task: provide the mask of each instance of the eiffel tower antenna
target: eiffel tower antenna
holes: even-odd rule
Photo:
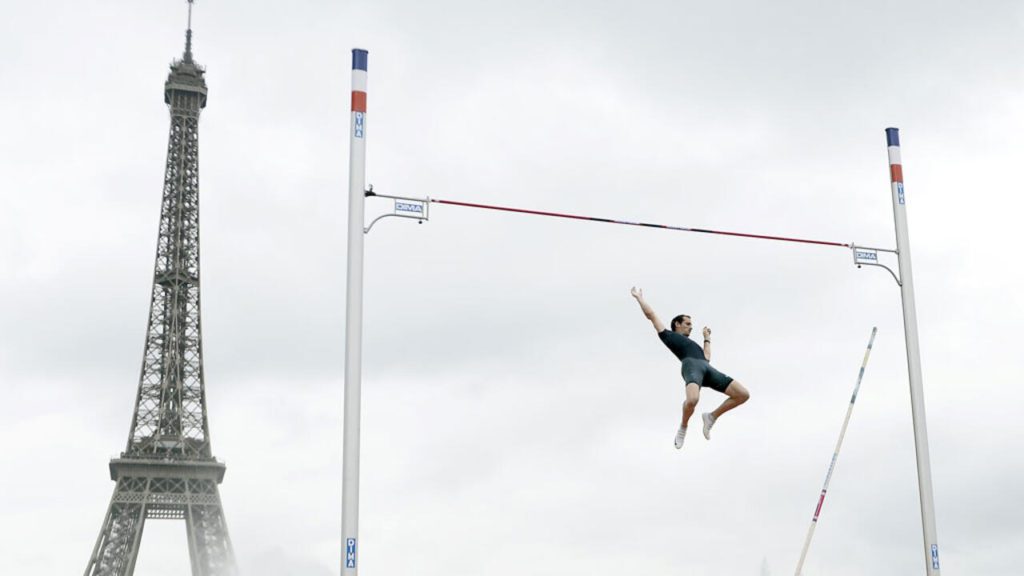
[[[172,63],[164,88],[164,100],[170,111],[170,124],[151,299],[141,372],[126,449],[109,463],[110,478],[117,483],[84,576],[133,576],[145,522],[150,519],[184,520],[193,576],[234,576],[237,572],[218,489],[227,468],[212,455],[208,423],[202,353],[200,304],[198,122],[207,101],[205,70],[193,61],[191,49],[191,10],[193,1],[189,0],[189,16],[184,57]]]
[[[192,33],[191,25],[192,21],[192,8],[195,0],[188,0],[188,19],[186,35],[186,46],[184,58],[186,62],[192,62],[192,57],[191,47]]]

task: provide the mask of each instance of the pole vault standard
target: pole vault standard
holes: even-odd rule
[[[432,203],[562,218],[690,232],[820,245],[852,249],[854,264],[883,267],[890,272],[902,290],[917,461],[928,576],[939,576],[938,548],[935,533],[934,513],[917,333],[898,135],[898,129],[887,128],[892,193],[896,223],[897,249],[872,248],[846,243],[655,224],[438,199],[380,195],[365,187],[366,88],[368,51],[353,49],[351,116],[346,327],[342,528],[342,576],[358,576],[358,507],[362,333],[362,310],[364,235],[382,218],[391,216],[415,219],[421,222],[429,220],[429,208]],[[365,228],[365,198],[369,196],[394,200],[393,213],[378,216]],[[899,276],[879,261],[879,252],[896,253],[899,261]]]
[[[858,375],[857,380],[840,433],[817,505],[808,531],[795,574],[800,576],[809,547],[827,492],[828,488],[838,457],[852,413],[877,331],[877,327],[873,327]]]
[[[352,72],[348,240],[344,417],[342,509],[342,576],[357,576],[360,438],[363,290],[365,155],[368,51],[355,48],[352,52]]]
[[[940,567],[931,476],[930,461],[924,401],[921,365],[908,229],[907,222],[899,134],[898,128],[886,128],[886,134],[897,245],[899,272],[899,283],[901,288],[912,412],[919,486],[919,496],[924,540],[926,571],[927,576],[940,576]]]

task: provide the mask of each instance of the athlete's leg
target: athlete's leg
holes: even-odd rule
[[[695,383],[688,383],[685,388],[686,398],[683,405],[681,426],[686,427],[699,401],[700,393],[700,386]]]
[[[686,394],[686,399],[683,404],[683,412],[681,425],[676,434],[674,444],[676,449],[680,449],[683,445],[687,431],[687,424],[694,411],[699,399],[700,386],[695,383],[690,383],[685,386]]]
[[[721,415],[739,406],[744,403],[749,399],[750,395],[746,388],[738,380],[732,380],[724,392],[728,397],[722,404],[711,413],[716,421]]]

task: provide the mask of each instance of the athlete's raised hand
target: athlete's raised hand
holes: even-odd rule
[[[652,308],[648,305],[644,299],[642,290],[632,286],[630,293],[637,301],[643,313],[652,323],[656,331],[659,333],[665,330],[665,327],[655,314]]]
[[[703,329],[703,336],[705,340],[710,340],[711,330],[706,325]]]

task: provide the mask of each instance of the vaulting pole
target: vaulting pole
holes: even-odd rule
[[[365,152],[368,51],[360,49],[353,49],[352,72],[348,228],[348,238],[344,412],[342,514],[342,576],[357,576],[360,438],[363,288],[365,169]]]
[[[886,128],[886,134],[891,181],[891,194],[893,203],[907,354],[908,368],[919,487],[919,494],[925,550],[926,572],[927,576],[940,576],[940,567],[933,497],[919,345],[909,239],[906,212],[899,133],[898,128]]]
[[[858,375],[857,380],[830,464],[805,541],[796,570],[796,576],[800,576],[813,534],[825,499],[830,482],[852,413],[877,331],[877,327],[873,327]]]

